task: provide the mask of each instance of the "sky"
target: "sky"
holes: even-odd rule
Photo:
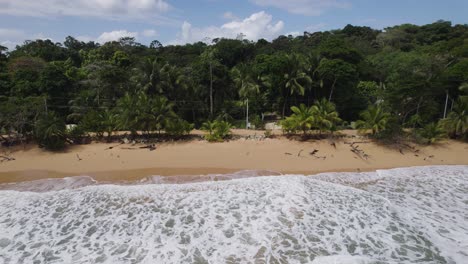
[[[83,41],[95,41],[101,43],[118,39],[126,36],[135,37],[138,42],[148,44],[153,40],[158,40],[164,45],[192,43],[222,37],[235,38],[241,35],[246,39],[255,40],[262,38],[270,40],[280,35],[298,35],[305,31],[312,32],[343,28],[348,24],[371,27],[379,29],[404,23],[420,25],[431,23],[441,19],[451,21],[455,24],[468,24],[468,0],[292,0],[119,0],[0,0],[0,44],[11,49],[27,40],[40,39],[50,39],[55,42],[63,42],[66,36],[72,36]]]

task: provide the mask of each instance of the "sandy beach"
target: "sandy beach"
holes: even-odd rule
[[[145,144],[94,143],[69,147],[65,152],[49,152],[33,146],[19,146],[12,149],[1,149],[2,153],[6,153],[15,160],[0,162],[0,183],[84,175],[92,176],[99,181],[135,181],[151,175],[190,175],[231,173],[242,170],[267,170],[287,174],[303,174],[308,175],[322,172],[353,171],[368,171],[400,167],[432,165],[468,165],[468,144],[449,140],[430,146],[413,145],[383,146],[369,140],[354,136],[355,131],[346,131],[347,137],[334,140],[329,139],[301,141],[293,140],[280,136],[270,139],[253,139],[254,135],[259,136],[263,135],[263,131],[253,131],[235,130],[234,133],[242,138],[222,143],[210,143],[203,140],[193,140],[185,142],[161,143],[156,145],[156,150],[152,151],[146,148],[139,148]],[[359,152],[352,152],[355,147]]]

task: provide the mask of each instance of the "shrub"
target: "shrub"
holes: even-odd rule
[[[186,121],[180,118],[176,118],[176,119],[169,120],[166,124],[165,131],[168,134],[174,136],[180,136],[189,134],[192,129],[193,129],[193,125]]]
[[[440,124],[435,123],[431,123],[424,126],[424,127],[417,130],[416,131],[416,139],[420,142],[426,144],[431,144],[436,142],[444,138],[445,137],[445,133]]]
[[[35,133],[36,139],[40,146],[44,147],[50,150],[57,150],[65,148],[66,136],[66,126],[64,120],[59,117],[54,113],[50,112],[51,113],[45,114],[38,119],[35,126]]]
[[[264,133],[265,138],[271,138],[273,135],[273,133],[271,129],[266,129]]]
[[[381,127],[379,131],[375,134],[374,135],[376,139],[379,139],[385,141],[392,141],[392,142],[398,139],[403,135],[404,135],[404,132],[400,123],[397,117],[389,115],[386,119],[386,121],[383,127]]]
[[[296,120],[293,118],[286,118],[280,122],[281,128],[282,126],[283,133],[289,134],[293,134],[297,132],[297,128],[298,126]]]
[[[217,121],[208,121],[202,124],[202,130],[203,130],[209,133],[210,134],[205,135],[205,139],[211,142],[221,142],[225,139],[229,137],[231,133],[231,129],[232,125],[229,122],[216,120]]]
[[[86,132],[82,126],[78,125],[76,125],[67,130],[67,137],[75,144],[83,144],[85,136],[86,136]]]

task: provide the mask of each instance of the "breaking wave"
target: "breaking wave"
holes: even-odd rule
[[[266,176],[273,173],[245,171],[229,175],[189,176],[188,183],[178,184],[166,177],[155,176],[138,183],[122,185],[100,184],[85,176],[0,186],[0,251],[0,263],[417,263],[464,263],[468,258],[468,166],[432,166],[394,169],[362,173],[328,173],[311,176],[294,175]]]

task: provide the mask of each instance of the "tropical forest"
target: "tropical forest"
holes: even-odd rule
[[[69,35],[62,43],[41,39],[26,41],[11,51],[0,45],[0,136],[3,144],[15,144],[31,140],[48,149],[60,149],[69,144],[83,143],[90,137],[111,141],[113,136],[124,130],[130,137],[151,138],[165,137],[180,138],[197,128],[207,131],[206,138],[211,141],[220,141],[227,137],[231,128],[249,128],[263,129],[266,122],[276,122],[286,134],[302,136],[330,135],[342,129],[357,129],[371,138],[393,140],[397,137],[404,137],[430,144],[443,137],[468,140],[468,25],[455,25],[448,21],[437,21],[426,25],[403,24],[379,30],[368,27],[348,25],[341,29],[314,33],[306,32],[298,36],[280,36],[270,41],[263,39],[256,41],[244,39],[242,33],[235,39],[218,39],[182,45],[164,45],[156,39],[146,46],[129,37],[103,44],[81,41]]]

